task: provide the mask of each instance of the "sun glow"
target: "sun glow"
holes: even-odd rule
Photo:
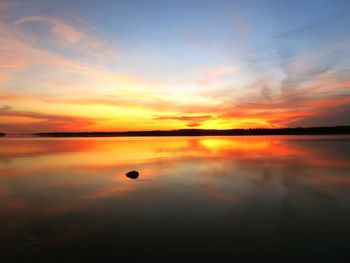
[[[159,14],[155,11],[151,16],[140,17],[126,8],[124,13],[118,9],[113,11],[113,16],[92,15],[83,8],[76,15],[76,1],[39,5],[34,1],[4,1],[0,6],[0,131],[11,133],[26,133],[46,131],[98,131],[165,130],[190,128],[209,129],[260,128],[299,126],[348,125],[349,90],[348,57],[350,52],[348,31],[340,30],[349,18],[341,16],[336,20],[329,20],[329,26],[338,30],[318,30],[324,26],[315,24],[310,17],[300,17],[304,24],[300,30],[289,32],[290,28],[301,26],[293,20],[286,23],[278,23],[274,32],[261,27],[271,15],[252,18],[248,15],[240,23],[214,24],[216,11],[224,21],[232,19],[235,8],[227,15],[228,6],[222,10],[217,6],[203,17],[192,11],[190,16],[183,13],[189,32],[185,32],[182,23],[166,11],[167,23],[155,23]],[[304,39],[303,28],[311,29],[318,37]],[[204,25],[207,31],[195,30],[197,23]],[[233,30],[235,34],[235,44],[231,43]],[[103,8],[104,3],[91,10]],[[276,43],[264,45],[260,43]]]

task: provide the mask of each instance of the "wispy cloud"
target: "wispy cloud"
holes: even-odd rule
[[[101,35],[88,25],[83,25],[76,19],[64,20],[61,18],[39,15],[34,16],[27,16],[17,20],[12,23],[16,30],[27,39],[28,39],[33,46],[42,49],[48,49],[55,52],[64,52],[65,50],[60,51],[57,46],[68,49],[74,50],[75,56],[79,54],[83,56],[89,56],[90,59],[105,59],[117,58],[118,52],[115,44],[105,37]]]
[[[195,116],[190,115],[186,115],[184,116],[157,116],[152,119],[157,120],[176,120],[186,122],[186,126],[189,127],[198,127],[202,125],[204,121],[211,119],[213,117],[210,115],[193,115]]]
[[[204,74],[199,80],[199,84],[207,84],[215,81],[226,75],[233,73],[239,70],[239,67],[237,66],[223,66],[214,69]]]
[[[98,120],[91,118],[86,118],[75,116],[70,116],[55,114],[49,114],[27,111],[18,111],[14,110],[9,106],[3,106],[0,110],[0,116],[2,120],[0,122],[0,129],[4,129],[8,132],[17,133],[20,131],[26,133],[41,131],[54,131],[75,130],[79,127],[84,127],[85,131],[94,126]]]
[[[238,15],[233,19],[229,15],[214,23],[205,20],[209,27],[191,37],[205,48],[195,49],[177,45],[164,38],[161,28],[152,28],[152,38],[143,34],[132,24],[124,25],[126,19],[118,17],[122,24],[114,27],[98,28],[111,22],[101,23],[97,26],[87,17],[80,17],[73,11],[57,8],[67,6],[42,1],[40,6],[34,1],[1,1],[0,9],[0,105],[7,105],[1,108],[1,129],[6,131],[75,130],[101,129],[118,130],[184,128],[188,127],[207,128],[270,127],[307,125],[348,124],[350,79],[349,74],[350,35],[345,29],[349,22],[347,14],[311,21],[308,16],[301,24],[288,21],[297,26],[284,29],[276,22],[276,30],[272,30],[270,17],[262,27],[258,21],[261,17]],[[203,41],[210,35],[218,38],[208,39],[209,43]],[[197,25],[188,29],[190,33],[197,29]],[[245,7],[242,14],[248,14],[249,7]],[[45,113],[37,105],[44,105]],[[143,48],[152,45],[151,49]]]

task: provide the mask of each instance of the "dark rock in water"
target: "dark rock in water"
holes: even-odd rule
[[[139,173],[138,172],[134,170],[135,171],[131,171],[127,173],[126,172],[126,176],[132,179],[137,179],[139,177]]]

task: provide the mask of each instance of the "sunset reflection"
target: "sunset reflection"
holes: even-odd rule
[[[1,244],[5,246],[11,246],[21,241],[28,232],[35,232],[35,228],[29,227],[45,221],[52,225],[56,218],[84,217],[87,221],[81,225],[89,235],[98,230],[100,226],[114,228],[112,221],[124,223],[123,218],[140,218],[146,222],[174,216],[184,225],[188,216],[201,226],[218,218],[236,221],[244,230],[250,223],[243,220],[243,215],[259,218],[271,218],[265,227],[271,227],[277,212],[282,223],[292,217],[307,222],[316,216],[326,222],[335,222],[339,218],[327,216],[349,206],[350,166],[349,137],[314,137],[310,139],[301,136],[253,137],[203,137],[139,138],[40,139],[34,138],[0,140],[0,223],[7,226]],[[61,226],[65,236],[60,233],[46,233],[43,238],[52,239],[62,245],[73,240],[82,238],[79,232],[75,232],[66,225],[72,219],[62,219]],[[136,181],[126,177],[125,172],[136,170],[141,173]],[[345,217],[350,219],[350,213],[346,212]],[[262,207],[266,208],[262,214]]]
[[[325,180],[325,185],[342,186],[349,183],[349,179],[342,170],[350,168],[349,161],[350,153],[338,151],[336,155],[326,147],[319,148],[323,141],[305,141],[301,139],[266,137],[205,137],[203,138],[134,138],[124,139],[61,139],[57,140],[43,139],[17,139],[0,141],[1,179],[6,182],[9,177],[17,177],[9,187],[5,182],[1,190],[2,196],[10,197],[12,192],[17,192],[16,181],[28,180],[28,184],[38,188],[37,182],[53,188],[69,187],[73,199],[78,198],[84,199],[89,195],[91,199],[111,197],[118,193],[124,194],[129,191],[135,191],[141,187],[153,187],[159,183],[166,183],[185,177],[195,179],[191,183],[203,186],[203,181],[212,184],[215,177],[220,181],[240,180],[249,184],[273,180],[281,181],[285,176],[290,177],[290,171],[299,170],[291,177],[297,181],[303,177],[306,170],[312,170],[308,174],[308,180],[312,182],[314,177],[319,185]],[[125,177],[125,172],[133,169],[141,171],[140,180],[153,182],[149,185],[140,183],[129,186],[130,180]],[[84,185],[90,185],[87,193],[75,193],[75,188]],[[327,175],[327,169],[332,169],[333,176]],[[251,171],[246,175],[246,169]],[[249,190],[246,186],[243,191]],[[336,142],[341,145],[342,141]]]

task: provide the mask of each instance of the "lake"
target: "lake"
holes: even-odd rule
[[[63,138],[0,138],[0,262],[121,262],[200,262],[204,261],[221,262],[350,262],[350,136],[239,136],[233,137]],[[136,179],[130,179],[124,174],[135,169],[141,175]]]

